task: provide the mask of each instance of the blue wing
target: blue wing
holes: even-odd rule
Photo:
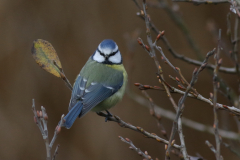
[[[86,86],[88,81],[84,78],[79,75],[77,78],[73,88],[72,95],[69,106],[69,110],[68,114],[64,117],[65,121],[65,122],[64,126],[69,129],[73,124],[77,117],[79,116],[79,118],[83,116],[98,104],[106,99],[111,96],[119,90],[123,84],[123,74],[121,80],[119,80],[116,84],[112,85],[92,82],[91,83],[86,89]]]

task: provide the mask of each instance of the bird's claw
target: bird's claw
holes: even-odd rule
[[[107,115],[105,119],[105,123],[106,122],[108,121],[111,116],[112,118],[112,114],[107,110],[106,109]]]

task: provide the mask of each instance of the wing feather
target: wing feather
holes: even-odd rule
[[[84,78],[79,75],[77,78],[73,88],[72,95],[69,106],[69,111],[75,106],[78,101],[82,101],[80,102],[84,105],[83,106],[81,113],[80,112],[79,117],[81,117],[91,110],[93,108],[98,104],[114,94],[115,93],[120,89],[123,83],[123,75],[121,76],[117,83],[113,85],[100,83],[92,82],[91,82],[89,87],[86,88],[87,82],[88,84],[87,79]]]

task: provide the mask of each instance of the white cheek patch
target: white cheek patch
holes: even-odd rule
[[[120,52],[119,51],[115,54],[116,55],[110,56],[108,60],[114,64],[116,64],[121,63],[122,59]]]
[[[93,61],[94,60],[98,62],[100,62],[100,63],[105,61],[105,58],[101,55],[100,54],[98,51],[96,51],[93,57]]]

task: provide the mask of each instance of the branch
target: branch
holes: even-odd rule
[[[143,8],[146,26],[147,38],[148,43],[150,46],[150,50],[149,48],[146,44],[145,46],[143,42],[139,37],[138,40],[139,44],[143,46],[144,49],[148,52],[151,57],[152,58],[153,58],[158,71],[158,77],[159,81],[164,87],[167,92],[167,94],[176,111],[177,107],[177,106],[170,93],[169,89],[169,85],[165,82],[162,69],[157,59],[154,48],[155,43],[153,44],[151,35],[150,30],[150,24],[151,24],[149,20],[151,20],[150,19],[147,14],[146,9],[146,1],[143,1]],[[160,38],[162,34],[160,32],[160,36],[158,36],[158,40]]]
[[[202,62],[197,60],[196,60],[186,57],[185,56],[178,53],[174,50],[168,40],[165,36],[162,36],[160,39],[162,40],[167,48],[167,50],[171,53],[173,57],[184,61],[191,64],[195,65],[200,66]],[[220,66],[219,71],[225,73],[233,74],[237,73],[236,69],[235,67],[231,68],[227,67],[221,67]],[[151,20],[149,23],[150,29],[151,29],[157,34],[159,34],[160,31],[158,29]],[[212,70],[214,70],[215,66],[213,64],[209,64],[205,67]],[[137,14],[141,19],[145,20],[145,18],[141,12],[138,12]],[[136,3],[139,5],[136,1],[134,1],[136,5]],[[141,9],[139,6],[138,8],[141,10]]]
[[[49,146],[49,139],[48,135],[47,122],[48,116],[47,116],[45,108],[42,105],[41,110],[43,111],[36,111],[34,98],[32,101],[32,108],[34,115],[34,121],[37,125],[39,128],[42,135],[43,139],[45,143],[46,149],[47,158],[45,159],[50,160],[51,160],[51,148]]]
[[[182,118],[182,124],[192,129],[202,132],[211,133],[209,134],[214,134],[212,126],[208,126],[200,123],[186,118]],[[175,113],[174,113],[171,111],[164,109],[161,107],[155,104],[154,103],[155,107],[155,112],[158,114],[162,113],[161,114],[163,118],[164,117],[168,119],[173,120],[175,119]],[[148,100],[146,100],[142,97],[132,92],[128,92],[128,96],[133,100],[140,105],[144,106],[145,107],[149,108],[149,104]],[[240,135],[237,133],[220,129],[219,128],[219,133],[223,139],[224,138],[235,140],[239,140],[240,139]]]
[[[127,128],[128,128],[135,131],[140,133],[144,135],[148,138],[154,139],[159,142],[161,143],[168,144],[168,141],[160,137],[154,133],[150,133],[143,129],[144,128],[134,126],[134,125],[127,123],[122,120],[117,116],[116,115],[111,117],[110,118],[107,114],[103,113],[104,112],[101,112],[97,113],[99,116],[106,117],[108,116],[108,121],[112,121],[118,123],[120,127]],[[173,143],[173,147],[180,150],[181,146],[174,144]]]
[[[225,3],[229,3],[229,1],[227,0],[209,0],[211,1],[205,0],[171,0],[174,2],[187,2],[192,3],[196,5],[205,4],[216,4]]]
[[[240,18],[240,12],[238,8],[239,8],[239,7],[236,1],[232,0],[230,0],[231,6],[230,5],[230,10],[234,13],[238,15],[238,18]]]
[[[153,160],[150,155],[149,156],[147,151],[145,151],[145,153],[140,150],[140,148],[138,148],[134,145],[130,139],[126,138],[124,139],[123,137],[119,136],[119,137],[121,140],[122,141],[130,145],[130,147],[129,148],[136,151],[139,155],[143,157],[147,160]]]
[[[58,144],[55,150],[52,160],[55,160],[58,153],[58,148],[59,150],[60,145]]]
[[[205,142],[212,152],[216,154],[216,151],[213,145],[207,140]]]
[[[52,148],[53,145],[57,137],[57,136],[61,130],[61,128],[65,122],[64,115],[65,117],[64,113],[61,117],[60,124],[58,125],[57,126],[55,130],[54,135],[51,142],[49,146]]]
[[[217,152],[213,145],[207,140],[205,142],[212,152],[216,155],[217,155]],[[223,160],[223,157],[220,155],[219,159],[222,160]],[[217,158],[217,160],[218,160],[218,159]]]
[[[157,46],[156,47],[156,48],[161,54],[166,62],[167,63],[179,74],[182,79],[182,81],[188,85],[188,86],[183,96],[180,100],[178,104],[178,107],[176,117],[173,123],[173,125],[171,135],[168,142],[172,142],[176,132],[178,130],[180,138],[182,148],[181,150],[183,154],[184,159],[187,160],[189,159],[186,149],[184,139],[184,137],[182,133],[182,127],[181,120],[180,118],[184,109],[184,102],[188,96],[189,91],[192,90],[197,95],[198,95],[197,91],[193,88],[193,86],[196,82],[198,78],[198,74],[204,69],[210,56],[214,54],[215,50],[215,49],[207,54],[206,58],[205,59],[199,69],[197,71],[197,68],[194,70],[191,82],[190,81],[190,85],[185,79],[178,68],[173,66],[168,59],[167,59],[162,50],[161,47]],[[168,147],[166,151],[166,159],[170,159],[169,155],[171,147],[170,143],[169,143]]]
[[[202,70],[202,69],[207,61],[209,56],[213,54],[209,54],[204,61],[199,69],[195,69],[193,73],[192,79],[185,92],[183,96],[184,97],[181,97],[179,102],[178,105],[178,109],[177,111],[175,121],[174,119],[171,135],[169,141],[169,142],[173,141],[173,139],[177,130],[179,131],[179,134],[182,148],[181,149],[181,150],[183,154],[184,160],[189,160],[189,158],[186,149],[185,144],[184,137],[182,133],[182,127],[181,118],[184,107],[184,103],[187,97],[188,93],[192,87],[196,82],[198,77],[198,75]],[[170,159],[169,155],[171,147],[170,142],[166,151],[167,159]],[[163,52],[162,53],[164,56]]]
[[[56,127],[54,136],[50,144],[49,143],[48,131],[47,124],[48,117],[46,111],[46,110],[42,105],[41,110],[42,111],[36,111],[34,98],[32,101],[32,108],[34,115],[34,121],[37,125],[38,126],[41,133],[45,142],[47,157],[46,159],[49,160],[55,160],[56,155],[59,147],[59,145],[57,145],[55,152],[53,157],[51,157],[51,150],[54,143],[56,139],[57,135],[61,130],[61,127],[58,126]],[[62,125],[64,115],[62,115],[60,126]]]

